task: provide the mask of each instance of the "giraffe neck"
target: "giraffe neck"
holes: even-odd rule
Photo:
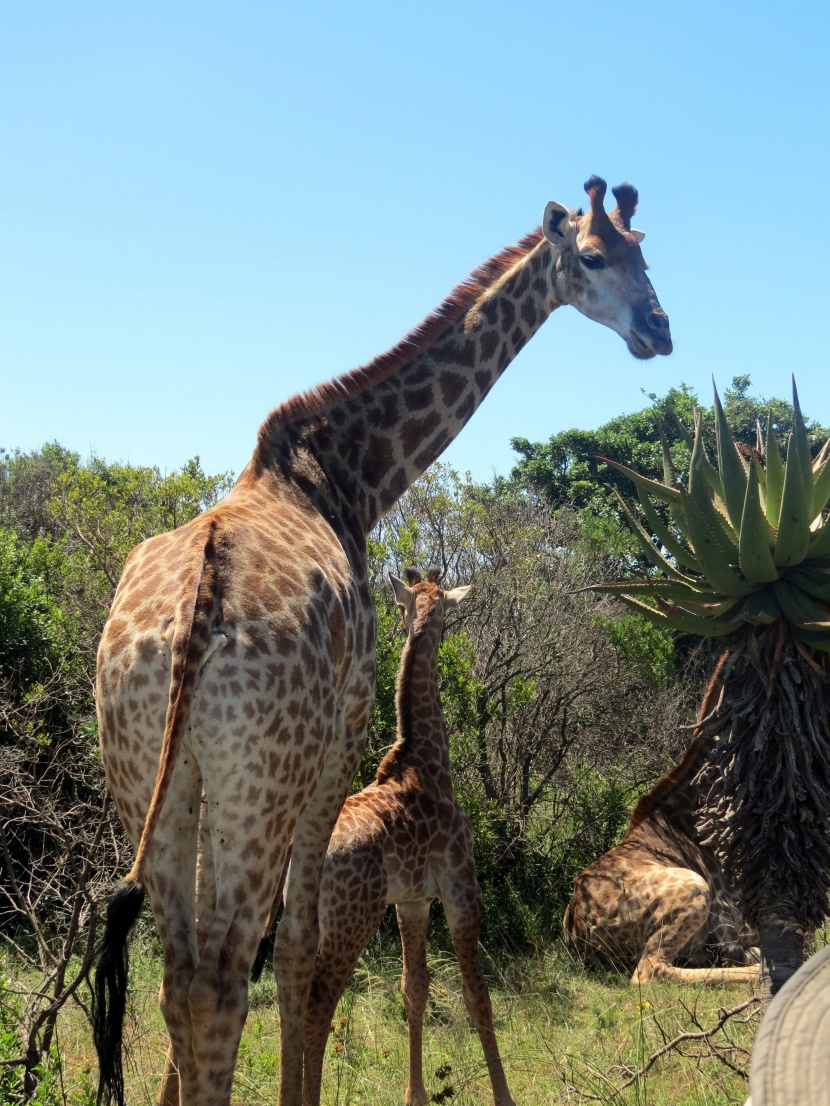
[[[560,303],[554,289],[554,271],[559,252],[538,230],[494,257],[451,293],[441,306],[394,348],[363,367],[290,400],[274,410],[261,428],[253,468],[313,469],[308,494],[345,499],[357,525],[366,533],[457,435],[510,362]]]
[[[404,648],[399,671],[396,700],[398,728],[397,740],[380,764],[377,775],[379,782],[409,767],[416,767],[423,781],[440,790],[451,789],[448,738],[441,704],[437,668],[437,656],[441,633],[441,619],[431,617],[429,611],[415,628]]]
[[[645,822],[661,818],[670,825],[675,825],[689,836],[696,836],[694,825],[694,813],[698,803],[699,789],[695,782],[695,778],[704,761],[711,742],[709,736],[697,735],[684,755],[673,768],[657,781],[650,791],[639,800],[632,815],[629,826],[629,832]]]

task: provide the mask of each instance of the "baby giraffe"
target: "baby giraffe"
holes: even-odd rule
[[[304,1106],[319,1105],[324,1054],[334,1011],[352,975],[356,962],[380,923],[388,904],[395,904],[403,951],[402,989],[409,1037],[409,1075],[405,1098],[406,1106],[421,1106],[429,1100],[422,1073],[422,1032],[429,985],[425,940],[430,902],[441,899],[461,970],[465,1003],[480,1037],[497,1106],[513,1106],[494,1034],[490,996],[477,954],[482,905],[473,859],[473,833],[468,819],[458,805],[451,779],[448,742],[438,687],[437,656],[446,611],[460,603],[470,587],[445,591],[437,585],[438,570],[429,570],[425,582],[414,569],[404,573],[409,586],[392,575],[391,580],[407,634],[397,680],[397,740],[381,762],[374,783],[347,799],[333,831],[325,862],[319,896],[320,942],[305,1020]]]

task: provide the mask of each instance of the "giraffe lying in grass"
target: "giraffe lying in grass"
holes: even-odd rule
[[[714,852],[701,842],[695,823],[698,789],[694,781],[708,751],[708,739],[697,733],[685,755],[637,804],[623,840],[574,878],[574,891],[563,922],[564,941],[588,963],[636,963],[631,984],[645,984],[657,980],[719,983],[755,980],[759,977],[754,938],[730,895]],[[710,682],[697,721],[707,718],[720,696],[721,686],[718,675],[724,656]],[[678,967],[674,963],[681,958],[696,965],[712,966]],[[718,961],[725,961],[733,966],[713,966]]]
[[[320,943],[306,1011],[304,1104],[319,1106],[324,1053],[335,1009],[352,975],[358,959],[378,927],[389,904],[395,904],[403,951],[402,989],[409,1037],[409,1077],[405,1097],[406,1106],[421,1106],[429,1100],[422,1072],[422,1029],[429,987],[425,940],[431,900],[441,899],[461,971],[465,1003],[480,1037],[497,1106],[513,1106],[495,1038],[488,988],[478,959],[481,895],[475,872],[472,829],[455,796],[450,774],[449,749],[437,678],[437,655],[446,611],[459,603],[469,590],[468,586],[445,591],[437,585],[437,570],[430,570],[424,582],[415,570],[407,570],[408,585],[392,576],[392,582],[408,636],[399,667],[397,694],[398,737],[380,765],[374,782],[361,792],[348,798],[335,826],[323,870],[319,898]]]

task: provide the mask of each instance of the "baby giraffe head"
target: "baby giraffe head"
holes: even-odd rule
[[[552,277],[554,294],[560,303],[573,305],[586,316],[613,329],[625,340],[630,352],[639,359],[648,359],[658,354],[669,355],[673,348],[668,317],[661,306],[646,272],[647,267],[640,248],[644,233],[631,227],[631,220],[638,202],[637,190],[626,182],[612,189],[618,205],[608,214],[603,206],[607,182],[593,175],[583,186],[590,199],[590,211],[570,211],[552,200],[546,206],[542,227],[545,236],[558,250]]]
[[[406,582],[389,573],[397,605],[401,610],[404,629],[410,638],[416,627],[424,628],[428,620],[440,632],[442,628],[446,611],[458,605],[471,589],[471,585],[458,587],[448,591],[441,588],[437,582],[442,572],[436,568],[429,568],[425,581],[417,570],[411,568],[404,571]]]

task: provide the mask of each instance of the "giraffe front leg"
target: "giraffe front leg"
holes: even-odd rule
[[[406,1014],[409,1050],[409,1072],[405,1098],[405,1106],[422,1106],[430,1100],[423,1079],[423,1021],[428,998],[430,977],[426,957],[426,933],[430,904],[429,899],[397,904],[396,910],[402,945],[403,969],[401,988]]]
[[[646,937],[640,959],[631,978],[631,985],[642,985],[661,980],[674,979],[680,981],[704,978],[707,974],[707,969],[682,969],[675,967],[674,962],[683,950],[690,945],[707,923],[710,909],[710,891],[704,878],[688,869],[663,869],[648,886],[646,900],[655,905],[648,912],[651,916],[651,928]]]
[[[505,1075],[493,1024],[492,1007],[488,986],[479,960],[478,945],[482,912],[481,893],[473,868],[459,874],[459,881],[442,888],[442,900],[454,948],[462,975],[465,1005],[477,1031],[484,1054],[496,1106],[515,1106]]]
[[[348,984],[360,955],[375,933],[386,910],[386,883],[382,852],[376,849],[371,856],[361,855],[370,870],[349,864],[350,857],[344,858],[346,865],[326,862],[320,892],[320,946],[309,991],[305,1017],[304,1050],[305,1056],[303,1098],[303,1106],[319,1106],[324,1056],[335,1010]],[[360,887],[355,897],[354,877],[360,875]]]

